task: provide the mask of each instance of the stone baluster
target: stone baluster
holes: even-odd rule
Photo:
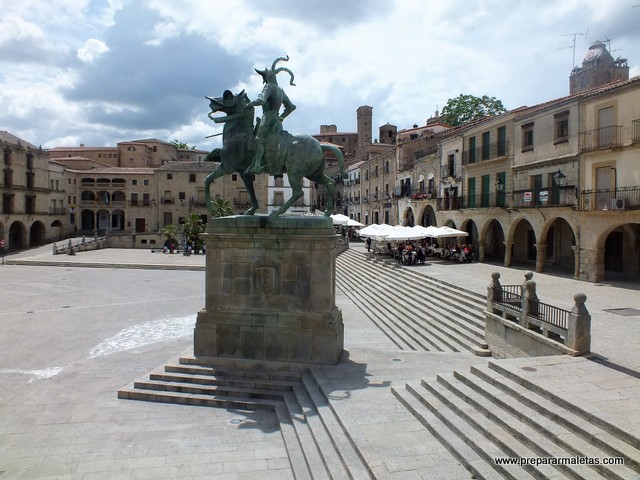
[[[566,346],[576,351],[580,354],[584,354],[590,352],[590,335],[591,317],[585,305],[586,299],[586,295],[582,293],[578,293],[574,295],[574,305],[570,312],[569,319],[569,323],[566,341]]]
[[[500,314],[500,310],[493,308],[493,302],[498,302],[502,301],[503,295],[503,289],[501,285],[499,280],[500,276],[500,272],[493,272],[491,275],[491,281],[487,288],[487,311],[491,312],[495,314]]]

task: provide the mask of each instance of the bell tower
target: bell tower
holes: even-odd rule
[[[604,85],[614,82],[628,80],[629,78],[629,68],[627,63],[627,59],[619,58],[614,60],[603,41],[596,41],[590,47],[582,63],[582,67],[575,67],[571,73],[570,78],[570,94],[573,95]]]

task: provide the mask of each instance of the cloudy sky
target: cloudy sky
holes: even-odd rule
[[[378,126],[390,122],[401,129],[422,124],[450,99],[462,94],[494,96],[509,109],[535,104],[567,95],[575,48],[575,64],[580,65],[590,44],[597,40],[607,41],[614,57],[628,58],[632,76],[640,75],[640,0],[394,0],[55,0],[0,0],[0,128],[47,149],[56,146],[111,146],[121,141],[152,137],[168,141],[175,139],[206,150],[219,146],[220,137],[204,138],[221,130],[207,118],[208,103],[203,96],[219,96],[225,89],[246,90],[252,100],[261,92],[261,78],[252,69],[270,66],[275,58],[289,54],[290,62],[283,64],[294,72],[296,86],[288,86],[289,76],[282,72],[277,78],[298,108],[284,123],[287,131],[316,134],[321,124],[337,124],[339,131],[355,131],[356,109],[361,105],[373,106],[375,138]]]

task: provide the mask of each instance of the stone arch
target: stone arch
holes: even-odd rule
[[[415,218],[413,210],[411,207],[407,207],[404,212],[403,217],[403,225],[411,227],[415,226]]]
[[[472,244],[477,251],[479,244],[479,232],[476,224],[473,219],[465,219],[461,224],[461,230],[465,231],[469,234],[466,238],[465,243]]]
[[[97,213],[97,230],[102,231],[106,231],[110,226],[110,215],[108,210],[104,209],[100,209]]]
[[[81,212],[81,230],[86,231],[93,232],[96,228],[94,210],[86,209]]]
[[[95,194],[93,191],[87,190],[83,190],[81,193],[81,201],[87,201],[92,202],[96,200]]]
[[[426,205],[423,210],[420,216],[419,220],[419,224],[425,227],[432,226],[437,226],[437,218],[434,210],[431,205]]]
[[[20,250],[26,248],[26,229],[22,222],[18,221],[14,221],[9,228],[8,251],[16,250]]]
[[[505,234],[504,229],[500,221],[494,218],[485,223],[485,224],[481,230],[481,241],[479,251],[479,261],[489,261],[504,264],[505,260],[505,254],[506,250],[505,243]]]
[[[51,223],[50,227],[52,234],[52,239],[55,241],[59,241],[63,239],[64,237],[64,227],[61,221],[60,220],[56,220]]]
[[[546,222],[540,234],[540,246],[538,254],[543,256],[538,259],[536,271],[542,271],[542,266],[549,266],[555,269],[575,274],[576,260],[575,262],[576,235],[574,229],[571,225],[568,220],[560,216]]]
[[[637,246],[640,242],[640,223],[624,223],[605,229],[598,239],[598,248],[603,250],[603,260],[600,265],[602,270],[601,277],[605,280],[624,280],[630,278],[636,278],[640,273],[640,252]]]
[[[122,202],[122,203],[126,202],[126,196],[125,192],[121,191],[114,191],[111,200],[114,202]]]
[[[44,244],[46,240],[46,230],[44,224],[40,221],[35,221],[31,226],[29,230],[29,246],[32,247]]]
[[[511,263],[522,264],[528,264],[535,263],[536,259],[536,233],[534,227],[527,218],[523,217],[514,222],[511,228],[511,233],[507,242],[511,244]],[[504,253],[508,256],[508,252]]]
[[[123,210],[118,209],[111,212],[111,218],[111,227],[110,227],[112,231],[123,231],[125,228],[125,214]]]

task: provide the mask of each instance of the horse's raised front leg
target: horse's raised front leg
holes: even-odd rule
[[[212,204],[210,190],[210,186],[213,181],[218,178],[232,172],[227,170],[221,162],[216,169],[208,175],[205,179],[205,199],[208,211],[210,212],[212,208]]]
[[[239,171],[241,177],[249,195],[251,203],[251,207],[243,213],[246,215],[254,215],[259,206],[255,192],[253,181],[253,174],[248,173],[245,171]]]

